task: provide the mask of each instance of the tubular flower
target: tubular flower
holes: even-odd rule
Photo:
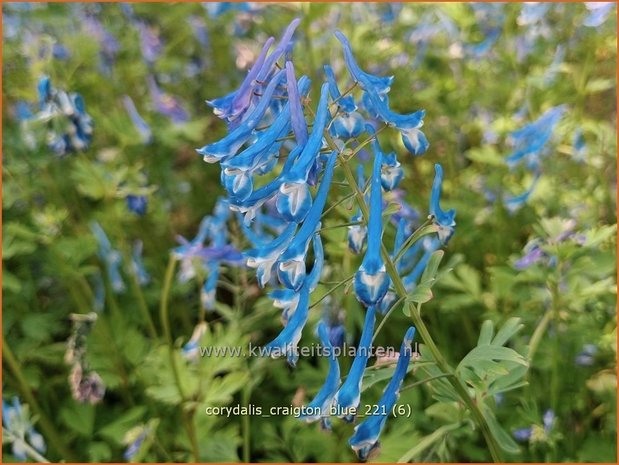
[[[310,422],[321,421],[321,426],[329,431],[331,427],[329,418],[331,405],[340,385],[340,367],[332,344],[327,326],[324,321],[319,321],[317,328],[317,332],[322,345],[326,349],[329,359],[329,370],[324,384],[312,401],[307,406],[309,411],[314,413],[311,415],[305,415],[300,417],[303,421]]]
[[[354,434],[349,441],[349,443],[361,461],[367,460],[371,452],[380,446],[378,440],[387,419],[399,396],[399,391],[403,380],[408,370],[408,366],[412,355],[412,351],[411,344],[415,334],[415,328],[410,326],[405,335],[401,347],[397,364],[393,375],[382,396],[378,402],[376,412],[373,413],[361,423],[355,427]]]
[[[357,212],[351,219],[351,223],[360,223],[348,226],[348,232],[347,237],[349,249],[355,254],[359,254],[364,246],[367,236],[367,226],[362,223],[363,217],[360,207]],[[362,164],[357,165],[357,185],[361,188],[365,185],[364,174],[364,168]]]
[[[451,209],[447,211],[443,211],[440,206],[440,201],[443,179],[443,171],[440,164],[435,164],[435,175],[431,192],[430,207],[430,213],[434,218],[435,222],[439,228],[438,234],[440,239],[443,244],[447,243],[455,231],[455,210]]]
[[[370,205],[370,211],[368,229],[368,246],[362,263],[354,278],[354,287],[357,298],[367,306],[375,305],[384,296],[388,289],[389,281],[381,255],[382,227],[382,197],[380,172],[382,161],[382,153],[378,151],[375,155],[371,182]]]
[[[123,98],[123,104],[134,126],[138,132],[143,143],[147,143],[151,142],[152,138],[152,132],[149,125],[145,122],[138,112],[133,101],[129,96],[125,95]]]
[[[328,84],[322,84],[319,104],[312,132],[294,164],[283,177],[283,182],[280,186],[276,199],[277,208],[281,215],[289,221],[299,222],[303,220],[311,207],[311,197],[307,182],[309,173],[321,147],[325,128],[328,122],[329,112],[327,103],[328,93]]]
[[[366,312],[364,325],[356,355],[346,379],[336,394],[333,403],[336,408],[337,416],[344,419],[349,422],[353,421],[358,406],[360,402],[360,397],[362,381],[366,366],[370,356],[372,339],[374,330],[375,316],[375,306],[370,306]]]
[[[396,128],[400,131],[404,145],[414,155],[422,155],[430,145],[422,131],[418,128],[423,126],[424,109],[403,116],[390,110],[386,96],[394,77],[379,77],[363,72],[356,62],[350,44],[347,39],[340,31],[336,31],[335,35],[342,44],[347,67],[354,80],[360,84],[365,93],[364,98],[369,111],[387,124]]]
[[[339,90],[333,70],[329,65],[325,65],[324,69],[329,87],[329,92],[333,102],[336,102],[339,110],[338,115],[334,118],[330,127],[330,132],[332,136],[344,139],[354,138],[359,136],[363,131],[365,121],[361,114],[356,111],[357,107],[352,96],[342,96]]]
[[[523,160],[529,168],[536,168],[539,164],[541,151],[550,139],[555,128],[566,110],[566,105],[559,105],[548,110],[536,121],[525,126],[518,130],[511,133],[511,137],[514,147],[514,152],[505,159],[510,168]]]
[[[203,156],[204,161],[211,163],[222,161],[236,154],[243,144],[249,140],[253,132],[257,127],[267,110],[276,88],[284,76],[284,71],[279,71],[273,77],[265,90],[260,102],[247,117],[243,122],[222,139],[214,143],[204,146],[196,151]]]
[[[91,222],[90,227],[99,245],[98,254],[100,259],[104,264],[113,291],[117,293],[121,293],[125,291],[126,287],[121,275],[120,268],[122,261],[121,253],[111,247],[111,243],[102,227],[96,222]]]
[[[337,153],[333,151],[330,156],[314,203],[301,227],[296,235],[282,254],[278,261],[278,275],[281,281],[287,288],[298,290],[305,277],[305,258],[310,239],[314,233],[320,226],[320,220],[332,179]]]

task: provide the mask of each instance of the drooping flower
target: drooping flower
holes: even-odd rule
[[[367,306],[372,306],[379,302],[388,290],[389,281],[381,255],[382,231],[382,202],[381,179],[382,153],[377,151],[374,155],[374,162],[371,182],[370,203],[368,227],[368,243],[366,253],[359,269],[354,278],[354,287],[357,299]]]
[[[178,99],[171,95],[163,92],[159,87],[154,77],[149,75],[148,80],[148,85],[152,101],[155,111],[169,118],[173,123],[178,124],[188,121],[189,117],[188,113],[182,106]]]
[[[374,330],[375,316],[375,306],[370,306],[366,311],[365,321],[358,347],[350,370],[344,382],[335,395],[333,402],[337,416],[351,422],[354,418],[355,414],[360,402],[361,388],[363,377],[371,352],[371,344]]]
[[[190,361],[195,361],[200,354],[199,349],[199,345],[202,338],[206,332],[207,328],[207,322],[199,322],[194,329],[191,337],[187,343],[183,346],[181,350],[182,356],[186,359]]]
[[[334,349],[327,326],[324,321],[320,321],[317,326],[317,330],[323,349],[325,349],[325,355],[329,357],[329,370],[325,382],[319,391],[307,407],[314,414],[301,416],[300,419],[309,422],[320,420],[322,429],[331,430],[329,418],[331,405],[340,385],[340,369],[335,350]]]
[[[275,90],[285,75],[285,71],[279,71],[272,77],[259,102],[243,121],[219,141],[205,146],[196,151],[203,156],[204,161],[211,163],[219,162],[235,155],[238,151],[250,138],[268,109]]]
[[[528,124],[516,131],[512,132],[510,136],[514,146],[514,151],[506,159],[507,164],[511,167],[515,166],[519,162],[524,161],[529,168],[536,168],[539,164],[542,149],[549,140],[557,124],[560,120],[567,108],[564,104],[549,109],[539,118],[534,122]]]
[[[313,204],[299,230],[295,236],[278,259],[278,276],[280,280],[287,288],[297,290],[303,281],[306,273],[305,264],[305,258],[311,237],[320,225],[320,219],[327,199],[327,195],[331,184],[335,162],[337,157],[337,152],[333,151],[329,157],[320,186]]]
[[[151,278],[144,265],[142,256],[143,248],[143,242],[140,240],[135,240],[133,244],[131,256],[131,266],[134,273],[137,278],[138,282],[141,286],[145,286],[149,283]]]
[[[91,222],[90,227],[98,243],[98,255],[104,266],[113,291],[117,293],[121,293],[125,291],[126,287],[121,275],[120,270],[122,259],[120,252],[112,248],[111,243],[101,225],[97,222]]]
[[[346,139],[358,137],[363,132],[365,120],[357,110],[357,106],[352,95],[341,96],[333,70],[329,65],[324,65],[324,69],[329,87],[329,92],[332,100],[337,103],[338,113],[333,120],[330,127],[330,133],[335,137]]]
[[[349,249],[355,254],[359,254],[361,251],[367,239],[367,227],[363,222],[363,215],[361,210],[359,207],[356,214],[351,219],[351,223],[359,223],[349,226],[348,227],[347,239]],[[357,167],[357,184],[361,189],[365,185],[364,172],[364,166],[360,163]]]
[[[424,110],[420,110],[413,113],[402,115],[393,112],[389,109],[387,94],[394,77],[379,77],[366,73],[359,67],[354,58],[350,44],[346,38],[340,31],[336,31],[335,35],[342,44],[347,67],[354,80],[359,83],[364,91],[364,100],[366,107],[371,114],[375,114],[378,118],[387,124],[396,128],[400,131],[404,145],[414,155],[422,155],[429,146],[427,139],[420,129],[423,124]]]
[[[399,358],[393,375],[383,394],[377,404],[378,409],[372,409],[372,413],[363,422],[356,426],[352,437],[350,438],[349,443],[361,461],[365,461],[375,449],[379,447],[379,437],[385,425],[387,419],[396,403],[399,396],[399,391],[403,380],[406,375],[412,352],[411,344],[415,334],[415,328],[410,326],[405,335],[401,346]]]
[[[123,98],[123,104],[127,112],[128,113],[135,128],[138,132],[143,143],[147,143],[151,142],[152,138],[152,132],[149,125],[145,122],[138,112],[133,101],[129,96],[125,95]]]
[[[430,213],[433,217],[435,223],[439,228],[438,234],[440,239],[443,244],[447,243],[455,231],[455,215],[456,213],[454,209],[443,211],[440,206],[440,202],[443,179],[443,171],[440,164],[435,164],[435,175],[431,193],[430,206]]]

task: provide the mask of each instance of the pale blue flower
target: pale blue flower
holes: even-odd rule
[[[599,27],[605,22],[609,15],[615,5],[615,2],[585,2],[585,7],[591,12],[584,21],[582,25],[589,27]]]
[[[138,132],[143,143],[149,143],[152,139],[152,132],[149,125],[145,122],[138,112],[131,97],[124,95],[123,98],[123,104],[126,110],[129,115],[134,126]]]
[[[104,265],[113,291],[117,293],[121,293],[125,291],[126,287],[121,275],[120,270],[122,259],[120,252],[112,248],[111,244],[104,230],[98,222],[90,222],[90,228],[94,235],[98,243],[98,255]]]
[[[529,168],[536,168],[539,164],[541,150],[550,139],[557,124],[567,109],[566,105],[560,105],[551,108],[535,121],[526,125],[520,129],[511,133],[511,138],[515,149],[513,153],[505,159],[510,168],[523,160]]]

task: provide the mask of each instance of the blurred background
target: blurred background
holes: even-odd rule
[[[3,293],[3,461],[47,459],[53,461],[349,462],[357,460],[346,443],[353,427],[339,422],[330,434],[291,417],[207,416],[205,406],[259,405],[264,407],[306,404],[324,380],[326,359],[304,359],[292,371],[283,360],[241,358],[193,362],[188,344],[200,320],[209,323],[202,345],[263,345],[281,329],[279,313],[240,269],[223,269],[215,311],[202,312],[199,277],[177,275],[169,293],[169,319],[182,382],[195,397],[179,399],[159,312],[170,251],[179,245],[176,235],[191,239],[222,193],[218,166],[204,163],[194,150],[225,135],[226,127],[204,102],[236,90],[270,34],[278,38],[292,18],[301,18],[293,53],[297,73],[312,77],[312,98],[323,80],[322,66],[328,62],[343,77],[343,53],[332,33],[339,28],[349,37],[361,66],[371,73],[396,76],[389,97],[394,111],[426,110],[424,131],[431,147],[422,158],[408,155],[396,132],[386,137],[384,147],[402,154],[406,200],[423,219],[426,215],[435,162],[445,169],[443,203],[457,211],[457,231],[449,245],[433,299],[424,306],[424,319],[448,360],[457,362],[476,345],[482,321],[491,320],[498,327],[515,316],[525,325],[509,344],[520,353],[535,345],[527,375],[513,389],[493,396],[494,411],[512,449],[507,461],[616,462],[616,7],[601,3],[296,4],[220,3],[97,4],[7,3],[2,5]],[[403,391],[399,403],[412,405],[411,418],[391,418],[381,439],[382,452],[376,461],[489,461],[483,437],[468,423],[453,424],[463,412],[424,385]],[[341,309],[345,340],[354,346],[364,321],[353,296],[342,288],[328,304]],[[328,233],[327,258],[333,268],[349,269],[351,258],[341,247],[346,233],[342,229]],[[515,166],[507,158],[518,150],[517,129],[532,131],[537,155]],[[398,346],[407,318],[398,311],[378,339],[383,345]],[[377,400],[384,385],[367,386],[368,403]],[[556,118],[539,119],[554,109]]]

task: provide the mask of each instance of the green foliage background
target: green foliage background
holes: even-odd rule
[[[159,29],[165,47],[152,66],[143,61],[138,32],[116,4],[76,6],[50,3],[30,10],[4,6],[3,69],[3,398],[18,394],[27,404],[29,391],[39,407],[29,406],[48,444],[47,457],[53,461],[119,461],[132,438],[147,425],[150,432],[134,461],[192,461],[191,429],[198,440],[198,461],[345,462],[356,460],[347,443],[352,427],[338,422],[330,435],[290,417],[205,416],[205,406],[261,405],[265,409],[309,400],[325,379],[326,359],[303,360],[291,371],[284,360],[228,358],[186,363],[177,350],[180,378],[189,400],[179,397],[158,315],[167,260],[177,234],[193,238],[200,220],[224,191],[219,184],[219,166],[204,164],[193,150],[224,135],[225,129],[203,101],[228,93],[242,81],[247,64],[237,55],[255,57],[266,37],[279,34],[295,16],[303,18],[294,52],[296,67],[318,87],[323,63],[342,63],[341,50],[331,32],[337,27],[348,35],[364,69],[396,75],[389,99],[395,111],[427,110],[424,129],[432,147],[424,157],[412,159],[394,133],[383,141],[400,154],[409,202],[426,215],[434,162],[446,167],[443,203],[457,210],[457,227],[423,316],[443,354],[457,367],[493,408],[510,461],[616,461],[616,10],[598,29],[581,26],[587,12],[582,4],[555,4],[546,15],[550,31],[523,61],[516,60],[516,37],[525,30],[517,21],[522,5],[505,4],[505,27],[489,55],[477,59],[456,57],[447,34],[433,36],[423,61],[413,70],[412,59],[418,51],[407,37],[429,14],[444,14],[456,22],[464,42],[477,43],[484,37],[468,4],[405,4],[392,21],[386,21],[380,6],[365,4],[265,4],[248,13],[228,12],[213,18],[201,4],[134,4],[135,15]],[[378,461],[484,461],[490,458],[483,439],[458,402],[441,395],[441,383],[423,383],[403,391],[399,403],[412,405],[412,416],[389,419]],[[115,247],[127,256],[132,240],[142,239],[151,283],[140,291],[127,272],[128,291],[117,296],[107,287],[106,305],[88,339],[88,361],[108,386],[105,398],[98,405],[80,404],[71,397],[64,354],[71,327],[68,315],[92,311],[92,278],[102,268],[88,223],[101,222]],[[17,101],[36,102],[36,82],[45,73],[56,87],[81,93],[96,126],[90,149],[58,159],[42,144],[29,149],[13,112]],[[281,329],[278,313],[246,274],[229,270],[225,275],[233,290],[245,286],[253,291],[244,300],[221,288],[217,312],[207,315],[209,329],[201,345],[234,346],[265,343]],[[503,160],[511,151],[506,135],[523,124],[513,116],[526,105],[526,123],[558,103],[570,107],[555,132],[551,152],[543,163],[543,175],[530,201],[514,214],[485,198],[483,185],[500,193],[521,193],[532,180],[526,173],[509,171]],[[480,371],[470,350],[491,340],[494,329],[514,326],[508,346],[525,355],[540,324],[547,324],[528,370],[498,398],[493,398],[492,376],[505,376],[518,369],[508,361]],[[169,300],[174,345],[179,348],[190,338],[200,312],[198,285],[174,283]],[[121,45],[110,75],[100,72],[99,43],[81,28],[76,8],[92,9]],[[165,76],[164,90],[180,100],[191,116],[189,123],[175,124],[153,110],[147,87],[148,75]],[[356,258],[342,247],[346,230],[325,230],[327,261],[345,277],[355,271]],[[558,258],[556,267],[534,266],[520,272],[512,266],[534,236],[547,241],[547,252]],[[364,315],[349,289],[343,287],[333,301],[345,308],[348,342],[355,344]],[[152,143],[144,146],[122,105],[121,96],[130,95],[155,135]],[[128,212],[121,191],[128,186],[142,189],[149,199],[148,213],[142,218]],[[397,346],[408,317],[397,311],[376,342]],[[571,218],[585,245],[554,241]],[[205,21],[209,46],[200,45],[187,21],[192,15]],[[57,41],[71,52],[65,61],[38,52],[40,46]],[[546,77],[558,44],[569,44],[552,83]],[[574,364],[585,343],[599,347],[591,366]],[[527,443],[515,444],[512,431],[533,425],[537,435]],[[142,298],[156,322],[157,338],[150,337],[140,309]],[[586,158],[578,162],[572,140],[579,128],[586,142]],[[385,382],[367,383],[366,403],[377,401]],[[552,408],[557,418],[551,432],[543,432],[542,414]],[[413,369],[405,385],[428,378],[432,372]],[[198,56],[205,66],[191,77],[184,70]],[[19,20],[16,36],[7,36],[7,14]],[[57,434],[55,439],[44,434],[45,417]],[[9,447],[3,448],[3,461],[13,461]],[[497,134],[491,144],[483,136],[490,129]],[[489,122],[479,116],[478,108],[490,112]],[[340,223],[351,210],[342,207]],[[308,329],[303,341],[314,341]],[[36,40],[23,35],[36,30]]]

